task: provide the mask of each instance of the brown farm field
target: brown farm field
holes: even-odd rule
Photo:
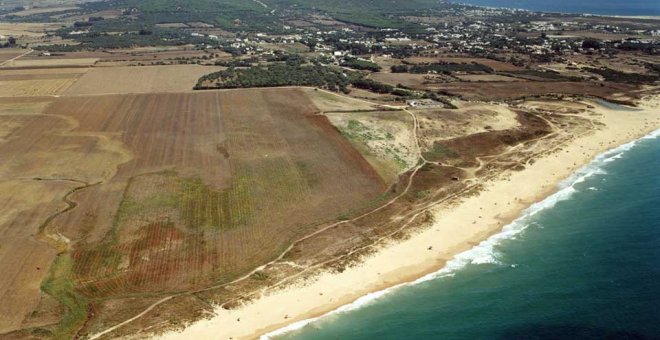
[[[6,62],[11,59],[12,59],[21,55],[26,52],[24,50],[20,49],[6,48],[8,49],[0,49],[0,65],[4,64]]]
[[[524,81],[518,78],[517,78],[500,75],[494,74],[474,74],[470,75],[459,75],[456,77],[464,81],[473,82],[509,82]]]
[[[371,74],[371,78],[377,81],[388,84],[393,86],[397,86],[400,84],[412,88],[419,89],[424,87],[428,81],[429,75],[425,74],[397,73],[381,72],[378,72]]]
[[[28,58],[22,58],[6,63],[3,67],[12,68],[46,68],[51,67],[55,68],[64,67],[86,67],[94,65],[98,60],[98,58],[41,58],[32,57]]]
[[[23,17],[37,14],[52,13],[60,12],[77,9],[79,7],[71,6],[57,6],[55,7],[33,8],[16,12],[12,12],[11,15],[21,17]]]
[[[55,69],[4,69],[0,71],[0,96],[5,97],[46,96],[57,95],[61,94],[79,79],[88,69],[82,68],[57,68]]]
[[[63,25],[59,23],[18,23],[0,22],[0,35],[19,37],[27,37],[32,38],[43,37],[47,31],[52,31],[59,28]]]
[[[352,145],[339,132],[309,99],[314,94],[302,89],[275,89],[184,93],[54,97],[46,107],[21,100],[5,100],[0,108],[0,158],[7,160],[0,165],[0,200],[8,212],[1,217],[0,269],[5,273],[0,280],[1,313],[13,316],[0,322],[0,333],[13,338],[43,334],[68,339],[90,327],[100,327],[93,317],[126,298],[149,298],[225,283],[277,257],[292,241],[317,229],[323,223],[344,218],[377,201],[387,189],[387,184]]]
[[[191,91],[198,79],[202,76],[219,70],[219,68],[211,66],[182,65],[180,66],[145,66],[111,67],[106,68],[102,67],[93,68],[66,92],[69,95],[123,94],[131,93],[176,92]]]
[[[11,96],[32,96],[55,95],[60,94],[70,86],[77,79],[69,77],[69,78],[50,79],[22,80],[0,81],[0,93],[1,93]]]

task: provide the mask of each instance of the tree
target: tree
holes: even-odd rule
[[[391,66],[391,72],[394,73],[404,73],[408,72],[408,66],[404,65],[395,65]]]
[[[582,48],[585,49],[599,49],[601,46],[600,41],[596,39],[590,38],[586,38],[582,43]]]
[[[91,26],[94,24],[91,22],[76,21],[74,24],[74,27],[77,28],[82,28]]]
[[[8,45],[11,46],[15,46],[17,42],[15,37],[11,36],[8,39]]]

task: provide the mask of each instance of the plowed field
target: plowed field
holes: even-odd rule
[[[231,280],[278,256],[292,241],[315,230],[321,223],[343,218],[378,199],[388,189],[379,175],[319,111],[303,89],[275,89],[186,93],[59,97],[45,108],[44,114],[17,114],[17,109],[0,116],[0,157],[5,161],[0,166],[0,201],[13,212],[0,220],[1,238],[13,244],[0,247],[0,267],[5,274],[0,280],[0,296],[6,310],[15,316],[0,323],[0,334],[37,326],[59,337],[72,337],[94,314],[94,306],[113,299],[143,297],[202,288]],[[22,263],[31,271],[11,271]]]

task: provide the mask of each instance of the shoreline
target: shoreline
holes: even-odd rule
[[[452,269],[448,266],[452,261],[463,260],[473,263],[485,263],[496,259],[479,253],[470,258],[462,259],[462,255],[478,247],[495,235],[506,233],[509,226],[522,218],[531,207],[562,191],[559,184],[576,175],[576,171],[593,162],[597,157],[615,148],[639,139],[660,128],[660,97],[655,96],[641,111],[623,111],[599,106],[593,110],[601,115],[598,121],[605,123],[604,127],[585,136],[579,136],[555,152],[543,156],[521,171],[507,171],[496,179],[486,182],[482,191],[477,195],[462,198],[460,204],[451,207],[439,206],[431,210],[435,218],[432,226],[413,233],[405,240],[388,243],[355,267],[348,268],[342,273],[322,273],[309,282],[274,291],[235,310],[216,309],[216,316],[196,322],[181,331],[169,332],[157,337],[164,339],[194,338],[245,339],[274,336],[299,328],[329,314],[333,314],[356,308],[399,287],[431,279]]]
[[[507,224],[500,230],[494,233],[480,243],[465,251],[457,254],[442,267],[413,281],[405,282],[369,294],[318,317],[302,320],[260,336],[260,339],[271,339],[300,329],[308,325],[332,316],[357,309],[371,302],[405,287],[412,286],[442,277],[453,276],[454,272],[463,268],[469,264],[500,263],[497,259],[491,256],[494,252],[493,247],[499,245],[500,241],[509,239],[526,230],[529,225],[529,219],[538,213],[552,208],[558,203],[569,199],[575,191],[573,186],[596,174],[602,174],[598,166],[592,167],[592,165],[602,165],[618,158],[633,147],[639,141],[646,139],[654,139],[660,136],[660,128],[642,137],[599,154],[592,162],[585,165],[560,184],[559,190],[542,200],[533,204],[525,210],[519,217]]]

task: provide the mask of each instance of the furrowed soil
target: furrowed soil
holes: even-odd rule
[[[3,245],[0,249],[0,270],[7,274],[0,279],[3,315],[13,315],[0,323],[0,334],[7,338],[40,337],[70,338],[104,328],[163,297],[227,283],[276,258],[296,239],[313,232],[326,223],[344,218],[378,202],[389,185],[316,107],[304,89],[274,89],[185,93],[78,96],[43,99],[46,103],[6,98],[0,102],[0,156],[4,161],[0,166],[0,201],[9,211],[0,218]],[[200,302],[183,297],[172,300],[173,305]]]
[[[3,273],[0,283],[0,298],[3,302],[0,312],[4,316],[0,322],[0,333],[6,333],[21,328],[30,328],[53,324],[59,321],[63,309],[53,297],[42,291],[42,286],[49,274],[49,268],[57,254],[68,247],[69,239],[56,231],[46,230],[48,220],[71,208],[71,202],[67,201],[67,196],[88,182],[100,181],[109,178],[113,168],[123,160],[123,154],[117,151],[112,144],[97,135],[71,132],[77,124],[66,117],[42,114],[49,99],[26,100],[26,98],[10,99],[3,98],[0,102],[0,162],[0,200],[4,211],[0,219],[0,235],[2,242],[0,249],[0,269]]]

